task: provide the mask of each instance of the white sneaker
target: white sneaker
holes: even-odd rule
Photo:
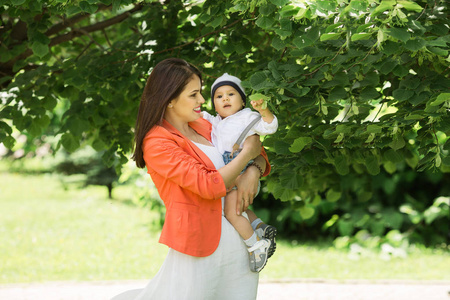
[[[271,243],[271,241],[263,238],[255,243],[252,247],[248,248],[249,253],[249,257],[250,269],[253,272],[259,272],[263,269],[267,262],[268,257],[268,253]]]
[[[259,228],[255,230],[255,231],[257,235],[260,239],[267,239],[271,241],[271,244],[268,253],[268,258],[270,258],[274,253],[276,249],[276,242],[275,238],[277,234],[277,230],[274,226],[263,223]]]

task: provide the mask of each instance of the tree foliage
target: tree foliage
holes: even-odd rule
[[[298,222],[317,219],[349,204],[366,209],[375,197],[374,176],[394,176],[407,168],[419,171],[449,172],[450,126],[449,31],[448,4],[445,0],[348,0],[326,1],[297,0],[169,1],[93,0],[78,1],[4,0],[0,6],[0,69],[3,97],[0,115],[0,139],[8,148],[13,148],[15,141],[13,129],[35,138],[44,134],[57,137],[58,144],[70,152],[88,144],[98,151],[105,151],[104,161],[111,165],[118,159],[125,164],[132,148],[133,128],[140,96],[148,73],[155,64],[165,58],[173,56],[186,58],[204,73],[205,97],[213,80],[225,72],[239,76],[248,91],[269,96],[268,104],[280,120],[279,132],[263,140],[273,164],[273,172],[266,182],[266,190],[276,198],[288,203]],[[405,217],[397,203],[388,208]]]

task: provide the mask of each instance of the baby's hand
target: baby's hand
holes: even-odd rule
[[[263,100],[265,99],[258,99],[260,100],[255,100],[251,101],[251,104],[252,106],[255,110],[259,111],[263,110],[267,108],[267,105],[265,101]]]
[[[257,94],[251,94],[249,98],[254,109],[261,113],[261,111],[266,110],[267,108],[267,103],[269,99],[270,98],[260,93],[255,93]]]

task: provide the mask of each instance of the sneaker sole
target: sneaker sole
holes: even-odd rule
[[[263,238],[269,239],[271,242],[271,244],[268,251],[268,258],[270,258],[274,253],[276,249],[276,243],[275,238],[277,234],[277,229],[274,227],[270,225],[268,226],[267,226],[263,233]]]

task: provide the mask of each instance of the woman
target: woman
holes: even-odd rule
[[[250,137],[245,141],[243,150],[231,163],[225,166],[221,155],[211,144],[211,123],[201,118],[200,107],[205,101],[201,94],[202,81],[201,74],[197,69],[182,59],[170,58],[157,64],[148,78],[141,101],[136,126],[134,159],[139,168],[146,167],[166,207],[166,219],[161,233],[160,242],[169,246],[169,251],[165,261],[159,272],[144,289],[129,291],[116,296],[112,300],[172,299],[256,299],[258,280],[258,274],[249,270],[248,253],[238,233],[224,217],[222,198],[226,195],[226,191],[236,185],[239,193],[237,207],[241,213],[251,204],[256,193],[260,176],[265,175],[270,171],[266,155],[257,136]],[[241,176],[240,173],[251,159],[255,159],[258,166],[249,167]],[[251,221],[256,216],[249,216]]]

